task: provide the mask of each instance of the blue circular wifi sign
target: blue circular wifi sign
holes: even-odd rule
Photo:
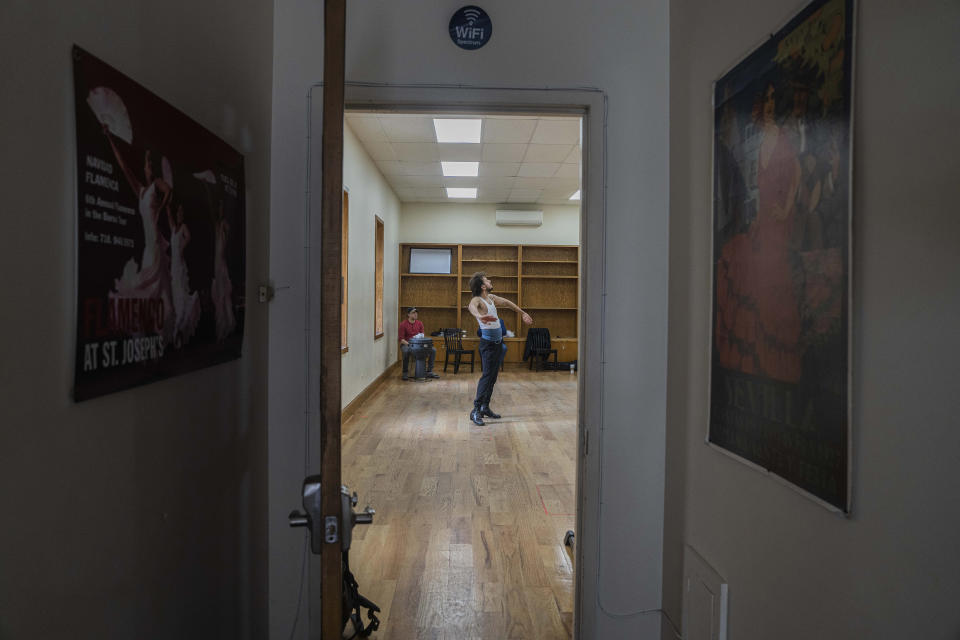
[[[492,23],[487,13],[482,9],[476,6],[465,6],[454,13],[449,24],[450,37],[456,45],[463,49],[474,50],[481,48],[489,41],[492,34]]]

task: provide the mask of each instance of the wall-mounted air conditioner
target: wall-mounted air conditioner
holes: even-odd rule
[[[496,224],[499,226],[542,226],[543,212],[540,210],[496,210]]]

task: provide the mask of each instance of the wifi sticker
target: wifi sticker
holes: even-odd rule
[[[479,49],[489,41],[492,34],[492,23],[487,13],[482,9],[476,6],[465,6],[454,13],[449,24],[450,37],[458,47],[468,50]]]

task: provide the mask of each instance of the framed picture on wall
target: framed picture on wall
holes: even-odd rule
[[[241,356],[245,311],[245,189],[243,156],[221,139],[130,78],[77,46],[73,48],[77,165],[76,280],[77,314],[74,400],[81,401],[236,359]]]
[[[854,4],[852,0],[815,0],[718,80],[714,86],[711,368],[708,443],[786,482],[829,508],[850,512],[850,366],[852,79],[854,44]]]

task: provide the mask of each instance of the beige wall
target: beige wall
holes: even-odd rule
[[[342,356],[342,407],[348,404],[397,359],[397,322],[398,236],[400,213],[399,201],[350,128],[345,125],[343,179],[344,187],[349,193],[348,341],[349,351]],[[384,222],[384,337],[374,340],[375,216],[379,216]]]
[[[853,462],[853,511],[849,519],[837,516],[772,479],[704,445],[707,420],[711,266],[710,262],[712,81],[798,10],[795,0],[674,0],[671,4],[671,249],[666,538],[664,596],[666,609],[674,619],[680,618],[682,544],[691,543],[730,583],[729,637],[741,640],[956,638],[960,628],[960,563],[957,453],[960,449],[959,333],[960,301],[960,167],[958,114],[960,110],[960,4],[953,0],[859,2],[855,97],[852,344]]]
[[[4,249],[0,253],[0,271],[5,277],[0,334],[0,638],[261,638],[266,635],[267,345],[266,306],[257,304],[257,285],[266,280],[268,262],[272,23],[271,2],[249,0],[165,0],[159,3],[136,0],[5,0],[0,6],[0,65],[5,89],[0,108],[0,175],[4,175]],[[76,327],[75,283],[76,153],[71,45],[75,43],[137,81],[239,150],[245,157],[247,195],[246,312],[242,359],[76,404],[71,401]]]
[[[545,205],[537,208],[543,210],[543,224],[539,227],[500,227],[495,224],[495,211],[499,208],[512,208],[507,206],[456,203],[444,204],[404,203],[401,210],[399,242],[447,243],[544,244],[579,245],[580,209],[579,205]]]

